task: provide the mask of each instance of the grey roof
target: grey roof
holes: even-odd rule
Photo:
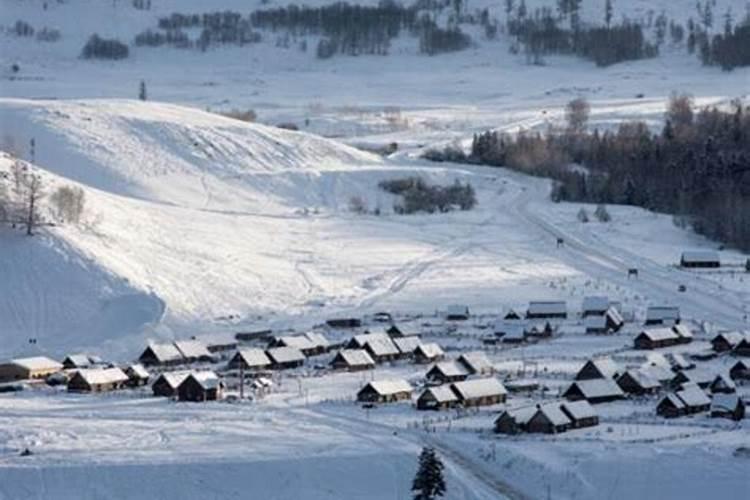
[[[592,329],[606,329],[607,325],[607,317],[602,315],[589,315],[584,318],[584,325],[587,330]]]
[[[327,348],[331,345],[328,340],[322,333],[314,332],[306,332],[304,335],[310,340],[312,344],[319,348]]]
[[[606,311],[610,306],[610,302],[608,297],[604,296],[588,296],[583,299],[582,305],[582,312],[593,312]]]
[[[561,405],[558,403],[548,403],[539,406],[536,413],[532,418],[536,418],[536,414],[543,414],[554,426],[567,425],[571,423],[570,419],[561,409]]]
[[[678,409],[682,409],[686,407],[685,403],[675,394],[672,393],[665,395],[660,402],[659,405],[665,400],[671,402],[674,407]]]
[[[660,365],[648,364],[644,364],[637,370],[648,377],[661,383],[669,381],[674,377],[674,372],[669,368]]]
[[[689,250],[682,253],[681,260],[688,262],[699,263],[716,262],[720,262],[720,257],[718,252],[711,250]]]
[[[248,367],[262,367],[270,365],[271,361],[263,350],[258,348],[243,348],[238,350],[236,355],[240,357]]]
[[[436,401],[441,403],[457,401],[458,399],[457,395],[451,390],[450,386],[446,385],[442,385],[440,386],[430,387],[425,390],[422,395],[429,392],[433,397]]]
[[[711,405],[711,411],[734,411],[740,404],[744,404],[741,400],[738,395],[734,394],[714,394],[712,398]]]
[[[711,401],[704,391],[694,385],[690,385],[675,393],[686,405],[691,407],[709,405]]]
[[[506,388],[494,377],[489,378],[475,379],[452,383],[451,386],[461,399],[472,399],[491,396],[508,394]]]
[[[676,320],[680,319],[680,312],[679,307],[675,306],[648,306],[646,314],[646,320]]]
[[[269,349],[265,352],[271,360],[276,363],[286,363],[291,362],[304,361],[306,358],[300,350],[292,347],[278,347]]]
[[[347,365],[352,366],[371,366],[375,364],[374,360],[370,356],[368,352],[362,349],[345,349],[338,352],[336,356],[342,358]]]
[[[369,382],[367,385],[373,388],[375,392],[381,395],[391,395],[404,392],[408,392],[411,393],[412,387],[406,380],[400,379],[393,379],[389,380],[378,380]]]
[[[580,400],[579,401],[569,402],[564,402],[560,405],[572,417],[577,420],[596,417],[598,416],[595,409],[593,407],[587,400]]]
[[[204,343],[196,340],[179,340],[174,342],[174,345],[184,358],[198,358],[211,357],[211,355]]]

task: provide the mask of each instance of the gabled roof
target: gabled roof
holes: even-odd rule
[[[275,363],[283,363],[303,361],[306,359],[305,355],[298,349],[291,347],[274,347],[276,348],[271,348],[266,351],[267,356]]]
[[[63,360],[63,364],[67,362],[75,367],[80,368],[84,368],[89,367],[92,363],[88,355],[84,354],[73,354],[68,356]]]
[[[669,362],[673,366],[677,368],[685,369],[694,365],[685,358],[682,354],[678,353],[666,353],[665,357]]]
[[[457,396],[451,389],[449,385],[442,385],[440,386],[430,387],[426,389],[420,397],[429,392],[432,395],[434,400],[440,403],[451,402],[459,400]]]
[[[309,339],[312,344],[319,348],[327,348],[331,345],[328,340],[322,333],[314,332],[307,332],[303,335]]]
[[[263,350],[258,348],[244,348],[238,350],[236,356],[240,357],[248,367],[264,367],[270,365],[271,361]]]
[[[661,328],[655,328],[645,329],[640,332],[635,338],[645,337],[650,340],[656,342],[658,341],[673,340],[679,339],[679,337],[672,329],[667,327]]]
[[[112,368],[104,368],[82,369],[76,371],[77,375],[81,377],[84,381],[90,385],[97,385],[115,383],[122,383],[129,380],[129,377],[119,368],[116,367]]]
[[[468,374],[465,369],[454,361],[447,361],[443,362],[437,363],[430,368],[427,373],[437,370],[445,376],[449,377],[458,376],[463,376]]]
[[[370,340],[382,339],[386,339],[390,340],[390,336],[384,331],[379,331],[379,332],[363,334],[356,335],[352,337],[353,342],[360,347],[364,347]]]
[[[658,406],[661,406],[665,401],[668,402],[677,409],[683,409],[686,407],[685,403],[675,394],[671,393],[664,396],[660,402]]]
[[[692,340],[694,336],[692,332],[686,325],[682,324],[679,324],[672,326],[672,329],[680,338]]]
[[[723,387],[727,389],[736,389],[736,385],[734,381],[727,375],[722,374],[718,374],[714,379],[711,385],[712,388],[717,387]]]
[[[578,400],[580,401],[568,402],[570,401],[564,402],[560,405],[562,410],[571,418],[577,420],[596,417],[598,416],[596,411],[588,401],[584,400]]]
[[[390,337],[386,338],[377,338],[368,340],[365,346],[376,356],[384,356],[395,355],[399,354],[399,350],[391,339]]]
[[[676,320],[680,319],[680,311],[679,307],[675,306],[648,306],[646,313],[646,320]]]
[[[176,389],[182,382],[191,372],[186,370],[179,371],[169,372],[164,372],[160,375],[157,378],[154,382],[155,384],[161,380],[165,381],[172,389]]]
[[[318,346],[313,342],[307,336],[303,335],[298,335],[296,336],[280,336],[275,338],[277,345],[281,345],[301,350],[313,350]]]
[[[607,317],[602,315],[589,315],[584,318],[584,325],[587,330],[592,329],[607,329]]]
[[[616,375],[621,372],[621,369],[616,362],[609,357],[605,357],[603,358],[599,358],[587,361],[581,369],[579,373],[588,367],[593,365],[594,368],[605,378],[612,378]]]
[[[612,306],[606,311],[606,317],[612,322],[617,325],[621,325],[624,324],[624,319],[622,315],[616,307]]]
[[[745,361],[747,360],[740,359],[729,369],[732,370],[736,370],[734,369],[745,370],[750,370],[750,361]]]
[[[175,345],[166,343],[149,343],[147,350],[150,349],[158,361],[163,362],[183,360],[184,357]]]
[[[406,337],[394,338],[391,340],[402,354],[409,354],[413,352],[421,343],[420,338],[415,336],[410,336]]]
[[[194,379],[203,389],[208,390],[218,388],[221,384],[221,380],[215,372],[211,371],[203,371],[199,372],[193,372],[188,375],[180,384],[181,385],[189,378]]]
[[[536,414],[537,410],[536,406],[527,406],[503,411],[495,422],[496,422],[505,416],[512,418],[516,423],[520,425],[524,425],[528,423],[531,418]]]
[[[129,365],[126,369],[127,373],[142,379],[147,379],[150,377],[150,373],[140,363]]]
[[[61,370],[63,367],[61,363],[44,356],[34,356],[36,357],[19,358],[11,360],[10,363],[17,366],[21,367],[30,371],[49,370]]]
[[[738,344],[744,337],[744,335],[738,331],[730,331],[726,332],[722,332],[716,335],[712,340],[712,342],[717,341],[722,339],[726,341],[730,346],[734,346]]]
[[[572,386],[574,385],[578,387],[580,391],[586,399],[591,399],[605,397],[625,396],[623,392],[617,384],[612,379],[592,379],[588,380],[580,380],[573,382]]]
[[[675,393],[679,399],[681,399],[686,405],[690,407],[710,405],[711,401],[704,391],[694,385],[690,385]]]
[[[677,383],[684,381],[683,384],[691,382],[700,385],[706,385],[711,383],[715,378],[715,373],[703,367],[685,371],[679,371],[674,378]]]
[[[494,377],[489,378],[475,379],[452,383],[451,386],[461,400],[466,400],[484,397],[508,394],[506,388]]]
[[[533,301],[529,303],[528,312],[530,314],[541,314],[545,315],[552,314],[567,314],[567,306],[565,301]]]
[[[378,394],[383,396],[412,391],[412,386],[406,381],[402,379],[392,379],[390,380],[380,380],[369,382],[365,387],[369,386]]]
[[[547,403],[539,406],[533,418],[536,418],[537,413],[543,415],[551,423],[556,426],[571,424],[570,418],[561,410],[561,405],[558,403]]]
[[[422,343],[415,349],[415,353],[419,352],[423,356],[430,359],[436,358],[444,355],[444,352],[440,346],[436,343]]]
[[[628,376],[638,384],[641,388],[646,389],[656,389],[662,386],[661,385],[660,381],[654,378],[646,371],[638,369],[640,370],[629,370],[624,373],[621,377]]]
[[[458,360],[467,366],[472,371],[475,373],[480,373],[493,370],[494,366],[489,360],[484,352],[480,351],[473,351],[471,352],[464,353],[459,356]]]
[[[526,336],[526,329],[525,324],[519,321],[512,321],[506,328],[503,337],[504,340],[511,339],[523,340]]]
[[[201,342],[196,340],[180,340],[173,342],[176,349],[181,353],[183,357],[188,359],[209,358],[212,356],[205,345]]]
[[[670,381],[674,376],[674,372],[669,368],[659,365],[647,364],[641,366],[638,371],[638,372],[642,373],[652,379],[662,383]]]
[[[336,358],[341,358],[348,366],[371,366],[375,364],[374,360],[370,356],[368,352],[362,349],[343,349],[336,354]]]
[[[610,306],[610,302],[608,296],[588,296],[583,299],[582,305],[582,312],[593,312],[606,311]]]

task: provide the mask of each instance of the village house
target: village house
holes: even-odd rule
[[[255,371],[259,371],[267,369],[271,366],[271,361],[263,350],[258,348],[240,348],[229,361],[226,367],[231,370],[238,370],[241,368],[244,370]]]
[[[425,376],[427,380],[432,382],[449,383],[465,380],[469,375],[464,367],[452,361],[447,361],[438,363],[431,367],[427,372]]]
[[[161,344],[155,343],[150,343],[139,357],[138,360],[142,365],[147,367],[152,366],[173,366],[185,363],[184,357],[178,349],[172,344],[165,343]]]
[[[493,377],[489,378],[475,379],[456,382],[451,384],[451,388],[457,396],[462,406],[466,407],[487,406],[505,402],[507,397],[507,391],[503,385]]]
[[[742,399],[735,394],[715,394],[712,399],[710,410],[710,416],[714,418],[725,418],[737,421],[741,420],[745,418],[746,408]]]
[[[707,250],[691,250],[689,251],[684,251],[681,256],[680,261],[680,267],[687,268],[719,268],[721,265],[719,253],[715,251]]]
[[[514,322],[504,328],[504,332],[501,338],[502,343],[513,344],[517,344],[524,343],[527,339],[526,333],[526,329],[524,324],[520,322]]]
[[[680,309],[676,306],[649,306],[647,309],[645,323],[646,326],[655,325],[671,326],[680,323]]]
[[[513,435],[518,434],[527,430],[529,420],[536,414],[537,409],[534,405],[525,407],[503,411],[494,422],[494,431],[497,433]]]
[[[599,418],[594,408],[586,400],[578,400],[580,401],[569,402],[565,402],[560,405],[561,410],[570,420],[571,424],[570,428],[575,429],[597,426],[599,423]]]
[[[341,369],[349,371],[356,371],[374,369],[376,365],[374,361],[365,349],[345,349],[336,353],[330,364],[331,367],[335,369]]]
[[[129,381],[129,377],[119,368],[102,368],[80,369],[74,372],[68,382],[67,386],[68,392],[101,392],[117,390],[126,387]]]
[[[268,341],[272,339],[272,330],[268,329],[262,329],[260,330],[246,331],[235,333],[235,340],[243,342],[264,341]]]
[[[73,354],[65,357],[62,363],[64,369],[76,369],[89,368],[96,364],[89,355],[85,354]]]
[[[610,307],[610,302],[608,297],[604,296],[586,296],[582,303],[581,314],[583,318],[591,316],[604,316]]]
[[[611,379],[592,379],[588,380],[579,380],[572,383],[561,396],[571,401],[585,400],[592,404],[598,404],[612,401],[624,398],[624,393],[616,383]]]
[[[645,372],[641,370],[627,370],[617,378],[616,382],[621,389],[626,393],[638,396],[657,393],[662,388],[662,384],[657,380],[651,377]]]
[[[306,356],[311,356],[317,353],[318,347],[307,337],[303,335],[299,335],[295,336],[276,336],[269,344],[268,348],[283,347],[287,347],[296,349],[303,353]]]
[[[394,379],[396,380],[383,380],[368,382],[357,394],[357,399],[360,402],[373,403],[387,403],[401,401],[410,400],[413,390],[410,384],[404,380]]]
[[[637,349],[654,349],[668,347],[676,345],[680,343],[680,337],[670,328],[665,327],[661,328],[655,328],[642,330],[634,339],[634,347]]]
[[[727,375],[722,374],[718,374],[710,384],[708,388],[709,388],[710,392],[714,394],[720,393],[729,394],[736,392],[736,386],[733,380]]]
[[[379,338],[368,340],[365,344],[365,349],[376,363],[381,363],[396,360],[402,355],[390,337],[385,338]]]
[[[521,315],[517,313],[514,309],[509,309],[504,316],[503,319],[507,321],[513,321],[520,320],[522,319]]]
[[[611,331],[608,324],[607,317],[603,315],[600,316],[596,315],[590,315],[585,317],[584,318],[584,328],[586,334],[605,334]]]
[[[461,305],[453,304],[455,305],[450,305],[446,308],[445,319],[451,321],[464,321],[470,319],[470,314],[469,307],[465,305]]]
[[[217,374],[212,371],[190,372],[182,381],[177,388],[177,397],[178,401],[197,402],[214,401],[222,399],[223,396],[224,384]]]
[[[236,351],[239,345],[239,343],[235,341],[227,341],[229,340],[221,342],[214,342],[207,345],[207,350],[213,355],[229,352]]]
[[[678,342],[680,344],[687,344],[693,341],[694,337],[692,332],[686,325],[682,324],[677,324],[672,326],[673,332],[679,337]]]
[[[750,357],[750,334],[745,334],[740,342],[736,345],[732,351],[733,355],[745,357]]]
[[[676,396],[685,403],[686,414],[691,414],[704,412],[710,409],[711,400],[702,389],[692,383],[691,385],[685,385],[682,389],[675,392]]]
[[[725,331],[718,334],[711,340],[712,348],[717,352],[727,352],[732,350],[743,340],[743,335],[737,331]]]
[[[214,361],[213,355],[209,352],[204,343],[194,339],[188,340],[179,340],[174,342],[174,346],[180,353],[185,361],[189,363],[196,362],[210,362]]]
[[[405,337],[396,337],[392,338],[392,341],[396,346],[399,352],[399,357],[404,358],[412,358],[416,349],[421,343],[420,337],[414,336],[407,336]]]
[[[689,370],[695,368],[695,363],[687,360],[682,354],[678,353],[668,353],[664,355],[670,364],[672,370],[676,372],[676,371]]]
[[[306,358],[302,352],[297,349],[290,347],[277,347],[266,350],[266,354],[271,362],[271,368],[275,370],[288,369],[295,368],[303,366]]]
[[[393,339],[397,338],[412,337],[419,337],[419,334],[415,332],[409,331],[395,324],[393,324],[384,331]]]
[[[377,331],[353,336],[350,340],[346,345],[347,348],[352,349],[364,349],[366,344],[370,341],[375,340],[385,340],[390,341],[390,336],[384,331]]]
[[[535,322],[531,323],[528,323],[524,329],[524,333],[525,337],[529,338],[548,338],[552,336],[556,329],[556,328],[551,325],[550,322]]]
[[[324,334],[317,332],[309,331],[303,334],[315,347],[315,351],[314,354],[316,355],[325,353],[332,349],[331,344]]]
[[[526,319],[567,319],[567,304],[563,301],[531,301],[526,314]]]
[[[678,388],[688,384],[694,384],[704,389],[709,387],[715,378],[716,374],[704,368],[697,369],[686,371],[684,370],[677,372],[671,382],[671,387]]]
[[[420,410],[441,410],[453,408],[458,405],[459,401],[458,397],[452,389],[446,385],[441,386],[429,387],[424,390],[417,400],[417,408]]]
[[[608,330],[615,332],[621,330],[625,323],[624,319],[622,315],[619,310],[615,306],[611,306],[605,314]]]
[[[671,369],[662,365],[657,365],[646,363],[637,370],[654,380],[658,381],[661,386],[665,387],[669,386],[675,374]]]
[[[6,363],[0,364],[0,381],[37,380],[46,378],[51,375],[61,371],[63,368],[63,364],[44,356],[31,357],[14,359]]]
[[[438,361],[444,358],[445,354],[441,347],[436,343],[426,343],[424,344],[420,344],[414,351],[413,357],[415,362],[419,364],[425,364]]]
[[[511,393],[530,393],[539,389],[540,385],[538,380],[530,379],[516,379],[512,380],[508,380],[502,381],[507,390]]]
[[[461,354],[457,359],[457,362],[461,365],[472,375],[486,375],[494,373],[494,366],[489,360],[484,352],[480,351],[473,351]]]
[[[151,388],[154,396],[173,397],[177,395],[177,389],[180,384],[191,372],[184,370],[186,371],[165,372],[160,374],[152,384]]]
[[[731,378],[736,381],[739,380],[750,380],[750,362],[743,360],[739,360],[730,368],[729,373]]]
[[[532,433],[537,433],[552,434],[564,432],[569,429],[573,424],[566,414],[562,412],[559,403],[548,403],[541,405],[536,405],[536,411],[528,421],[526,427],[527,432]]]
[[[150,373],[140,364],[132,364],[126,367],[125,372],[128,378],[128,385],[131,387],[137,387],[147,385],[150,378]]]
[[[676,394],[671,393],[664,396],[657,406],[656,411],[657,415],[667,418],[674,418],[682,416],[686,414],[686,405]]]
[[[622,372],[621,368],[609,357],[588,360],[578,372],[575,377],[575,380],[606,379],[614,379]]]

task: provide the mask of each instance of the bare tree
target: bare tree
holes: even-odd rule
[[[32,171],[29,167],[19,160],[17,160],[11,166],[11,174],[13,182],[14,192],[17,208],[13,218],[26,226],[26,235],[33,235],[34,230],[42,221],[42,217],[40,211],[40,200],[45,196],[42,180],[40,176]]]
[[[573,135],[579,135],[586,131],[585,130],[589,119],[590,111],[590,106],[588,102],[585,98],[577,98],[572,100],[566,105],[565,114],[568,132]]]
[[[50,197],[50,201],[55,210],[57,216],[60,220],[72,223],[79,223],[85,206],[85,193],[82,188],[78,187],[62,186],[55,191]]]
[[[666,118],[674,130],[680,134],[692,125],[694,116],[693,109],[693,97],[687,94],[683,94],[673,93],[670,97],[667,107]]]

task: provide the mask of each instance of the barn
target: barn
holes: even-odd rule
[[[576,429],[595,426],[599,424],[599,418],[595,410],[587,401],[580,400],[573,402],[565,402],[560,405],[561,410],[570,420],[571,424],[570,428]]]
[[[588,380],[579,380],[572,383],[563,394],[563,397],[571,401],[585,400],[592,404],[596,404],[608,402],[624,398],[624,393],[616,383],[610,379],[592,379]]]
[[[507,391],[503,385],[494,378],[488,378],[467,380],[454,383],[450,386],[464,407],[487,406],[505,402],[507,395]]]
[[[575,380],[606,379],[615,379],[623,370],[609,357],[588,360],[576,374]]]
[[[552,434],[564,432],[569,429],[572,425],[570,418],[562,411],[559,403],[548,403],[543,405],[537,405],[535,413],[529,420],[527,424],[527,431],[530,433],[539,433]]]
[[[650,376],[645,372],[641,370],[628,370],[618,377],[616,381],[619,387],[626,393],[638,396],[641,396],[658,392],[662,386],[660,382]]]
[[[371,369],[375,368],[375,362],[371,357],[366,350],[360,349],[345,349],[337,352],[330,364],[333,369],[341,369],[349,371],[357,371]]]
[[[175,397],[177,389],[180,384],[190,373],[189,371],[176,371],[174,372],[165,372],[159,375],[153,383],[151,387],[154,396]]]
[[[531,301],[526,314],[526,319],[567,319],[567,304],[563,301]]]
[[[684,251],[681,256],[680,261],[680,266],[684,268],[719,268],[721,265],[720,257],[718,252],[709,250],[691,250],[689,251]]]
[[[538,409],[534,406],[525,407],[503,411],[495,421],[494,426],[495,433],[510,434],[518,434],[527,430],[529,421],[535,414]]]
[[[128,377],[128,385],[132,387],[136,387],[140,386],[147,385],[150,377],[150,373],[140,364],[132,364],[125,368],[125,373]]]
[[[44,356],[38,356],[34,357],[19,358],[0,365],[0,381],[34,380],[39,379],[43,379],[55,373],[60,372],[63,368],[63,364]]]
[[[642,330],[634,339],[634,347],[637,349],[655,349],[673,346],[680,343],[680,337],[670,328],[662,327],[664,328],[654,328]]]
[[[452,361],[438,363],[431,367],[426,373],[425,378],[430,381],[444,383],[450,383],[464,380],[468,377],[468,373],[464,367]]]
[[[69,392],[102,392],[116,390],[126,387],[129,381],[129,377],[119,368],[97,368],[76,370],[71,377],[68,382],[67,388]]]
[[[285,369],[289,369],[303,366],[306,358],[302,352],[297,349],[290,347],[277,347],[266,350],[266,354],[271,362],[271,368],[276,370]]]
[[[660,325],[671,326],[680,323],[680,309],[676,306],[649,306],[647,309],[645,323],[646,326],[655,325]]]
[[[480,351],[473,351],[461,354],[457,360],[457,362],[465,368],[471,375],[485,375],[494,373],[494,365],[489,360],[484,352]]]
[[[418,345],[414,352],[414,362],[421,364],[431,363],[443,359],[445,355],[441,347],[436,343],[426,343]]]
[[[386,403],[409,400],[411,399],[412,391],[412,387],[407,381],[398,379],[392,380],[383,380],[368,382],[357,394],[357,400],[361,402],[376,403]]]
[[[223,395],[224,384],[216,373],[212,371],[191,372],[182,380],[177,389],[177,396],[179,401],[196,402],[214,401],[222,399]]]
[[[442,386],[430,387],[424,390],[417,400],[417,408],[420,410],[441,410],[453,408],[458,405],[459,401],[457,396],[449,386],[445,385]]]
[[[181,364],[186,361],[180,351],[173,344],[163,343],[165,344],[150,343],[139,357],[138,360],[143,366],[172,366]]]
[[[266,369],[270,367],[271,361],[263,350],[258,348],[242,348],[237,351],[227,364],[227,368],[231,370],[237,370],[241,368],[245,370],[257,371]]]

